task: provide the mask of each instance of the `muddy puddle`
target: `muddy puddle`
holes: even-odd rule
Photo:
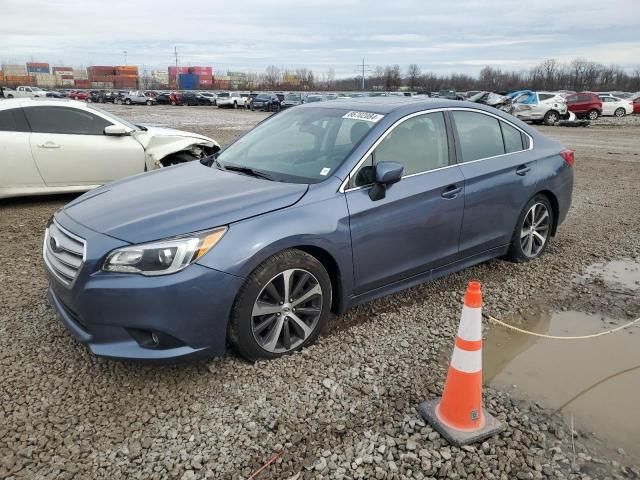
[[[515,398],[537,401],[547,408],[561,410],[569,419],[572,415],[576,430],[593,433],[606,449],[616,453],[619,448],[625,449],[625,456],[614,454],[621,462],[639,462],[640,455],[640,323],[616,333],[586,340],[558,340],[544,339],[522,334],[492,325],[484,345],[484,367],[485,383],[510,391]],[[531,331],[560,336],[575,336],[602,332],[626,323],[603,316],[573,311],[551,313],[540,310],[533,310],[520,316],[502,319],[509,323]],[[623,277],[617,276],[616,282]]]
[[[640,259],[622,259],[601,263],[596,263],[586,268],[585,275],[580,278],[592,280],[596,279],[601,281],[610,287],[620,289],[636,290],[640,289]]]

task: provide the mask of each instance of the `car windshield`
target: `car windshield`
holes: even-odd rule
[[[87,104],[87,108],[91,109],[98,112],[105,117],[106,117],[113,121],[124,125],[128,128],[135,130],[141,130],[141,128],[127,121],[120,117],[113,115],[113,114],[91,104]]]
[[[299,96],[301,95],[292,94],[288,94],[285,96],[285,100],[294,101],[299,101],[301,97]]]
[[[231,94],[224,92],[220,93],[219,93],[216,95],[220,98],[223,98],[231,96],[229,95]]]
[[[270,99],[270,95],[266,94],[262,94],[258,95],[254,98],[261,100],[268,100]]]
[[[317,183],[332,175],[375,124],[374,122],[361,120],[357,115],[347,116],[350,110],[325,108],[299,108],[287,110],[275,115],[246,134],[222,152],[217,159],[225,167],[239,167],[248,168],[264,174],[273,180],[294,183]]]
[[[322,101],[322,97],[320,96],[308,96],[306,100],[307,103],[318,102]]]

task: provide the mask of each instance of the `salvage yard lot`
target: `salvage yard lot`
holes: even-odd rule
[[[540,127],[544,133],[576,151],[574,202],[567,220],[541,260],[525,264],[493,261],[351,310],[333,319],[318,343],[297,354],[269,362],[249,364],[232,353],[213,361],[160,367],[96,359],[71,337],[48,306],[41,254],[42,235],[49,216],[74,196],[0,200],[0,288],[0,371],[0,478],[246,478],[278,451],[283,457],[261,474],[259,479],[318,478],[569,478],[640,478],[640,451],[622,438],[593,435],[586,418],[575,418],[577,456],[573,457],[568,419],[526,398],[519,400],[489,386],[485,390],[485,406],[508,423],[506,432],[478,446],[451,448],[415,413],[416,404],[440,395],[466,283],[473,278],[484,282],[485,311],[501,319],[534,308],[604,314],[621,323],[640,317],[640,297],[596,279],[577,281],[591,264],[619,259],[640,259],[640,117],[596,121],[590,128]],[[132,107],[107,105],[108,110],[136,122],[158,124],[196,131],[227,144],[267,116],[263,113],[202,107]],[[640,385],[637,369],[625,378]],[[613,409],[604,404],[594,415],[605,415]],[[638,425],[638,412],[629,412],[629,421]],[[639,328],[620,334],[640,337]]]

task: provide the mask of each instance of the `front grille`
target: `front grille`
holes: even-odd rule
[[[60,226],[54,221],[45,231],[43,250],[43,256],[45,263],[50,271],[64,284],[70,286],[75,279],[85,259],[85,241],[81,238],[69,232]]]

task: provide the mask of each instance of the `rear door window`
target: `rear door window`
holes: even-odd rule
[[[499,121],[494,117],[480,113],[465,111],[453,111],[452,113],[459,139],[461,150],[461,163],[497,156],[505,153],[505,147]]]
[[[30,130],[23,113],[22,109],[19,108],[0,110],[0,132],[29,132]]]
[[[90,135],[103,135],[105,126],[113,125],[110,122],[92,113],[80,109],[52,106],[45,106],[41,107],[31,107],[23,109],[33,132],[40,133],[65,134]]]

